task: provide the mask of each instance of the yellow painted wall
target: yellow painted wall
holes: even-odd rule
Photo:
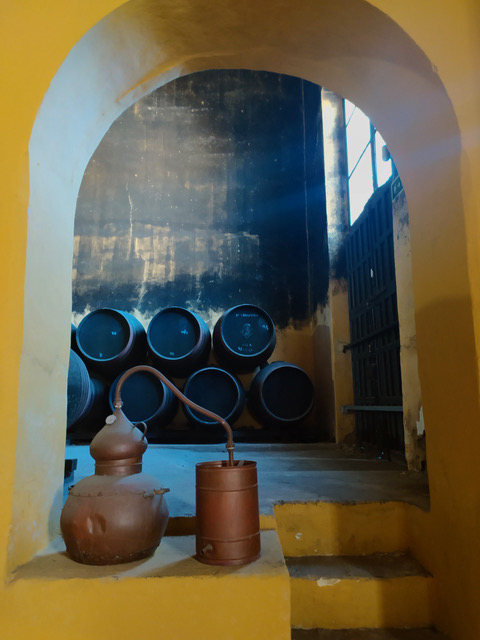
[[[434,574],[438,603],[435,623],[455,638],[469,640],[480,636],[479,581],[480,477],[477,470],[480,446],[479,371],[480,267],[479,263],[480,171],[479,115],[480,111],[480,6],[477,0],[425,0],[413,3],[402,0],[303,0],[293,3],[273,1],[237,3],[232,0],[179,0],[159,3],[152,0],[49,0],[25,2],[2,0],[0,25],[1,129],[0,179],[2,184],[0,275],[5,303],[0,319],[1,403],[4,415],[0,439],[3,460],[0,473],[0,570],[3,576],[37,552],[56,533],[62,477],[73,220],[76,195],[87,160],[114,118],[142,95],[182,73],[211,68],[251,68],[302,76],[349,98],[368,114],[382,133],[397,164],[405,188],[410,217],[419,368],[427,436],[427,459],[432,494],[427,543],[425,531],[417,537],[422,558]],[[22,599],[8,598],[8,611],[0,610],[0,621],[22,616]],[[38,581],[37,607],[49,607],[49,598]],[[51,622],[53,630],[68,624],[59,611]]]

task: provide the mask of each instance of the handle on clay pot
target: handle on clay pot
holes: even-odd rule
[[[148,429],[146,422],[141,421],[139,422],[138,422],[133,425],[135,429],[136,427],[140,428],[140,425],[143,425],[143,430],[142,428],[143,433],[142,440],[144,440]]]

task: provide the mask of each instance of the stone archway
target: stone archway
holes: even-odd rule
[[[13,525],[10,547],[12,565],[26,559],[17,557],[16,548],[37,550],[49,536],[47,513],[61,481],[64,442],[65,386],[68,357],[72,244],[76,196],[87,160],[116,116],[142,96],[171,79],[190,72],[214,68],[259,69],[303,77],[349,98],[367,112],[386,140],[401,172],[409,203],[414,269],[422,263],[422,238],[430,237],[431,265],[422,265],[415,282],[420,363],[435,354],[437,340],[447,336],[451,323],[445,323],[438,311],[453,298],[461,298],[462,310],[458,321],[466,332],[473,331],[469,317],[464,225],[454,213],[462,208],[459,175],[459,135],[455,116],[447,94],[429,61],[413,41],[387,16],[363,0],[301,2],[280,7],[274,0],[246,7],[205,0],[193,3],[185,1],[166,6],[147,0],[131,0],[97,24],[76,44],[53,79],[37,117],[30,143],[30,218],[28,235],[25,292],[24,338],[20,376],[18,444],[17,449]],[[25,505],[32,502],[27,486],[36,486],[35,514],[24,520]],[[426,420],[431,404],[433,416],[433,396],[427,385],[424,401]],[[52,522],[58,521],[58,501],[52,512]],[[456,358],[452,346],[447,359]],[[434,218],[445,224],[431,226]]]

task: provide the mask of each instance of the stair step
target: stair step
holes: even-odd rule
[[[338,629],[334,630],[328,629],[311,629],[307,630],[299,629],[292,629],[291,636],[291,640],[448,640],[448,637],[434,629],[428,628],[414,628],[410,629]]]
[[[319,502],[309,503],[281,503],[274,506],[278,534],[285,556],[298,556],[360,555],[380,552],[393,552],[408,548],[409,543],[407,522],[422,514],[421,510],[399,502],[345,503]]]
[[[429,627],[432,621],[430,611],[432,576],[406,552],[376,553],[365,556],[328,556],[286,557],[291,583],[291,625],[303,629],[396,628]]]
[[[291,577],[308,579],[331,578],[387,578],[418,575],[427,577],[431,575],[407,552],[396,552],[394,553],[376,553],[368,555],[352,556],[315,556],[289,557],[285,559]]]

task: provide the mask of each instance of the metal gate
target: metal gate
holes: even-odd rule
[[[383,455],[389,457],[391,451],[404,452],[404,432],[403,425],[399,327],[397,305],[394,254],[391,185],[391,179],[373,194],[359,218],[352,226],[347,237],[346,250],[351,342],[344,348],[351,350],[355,406],[349,407],[356,414],[356,438],[358,445],[367,444]]]

